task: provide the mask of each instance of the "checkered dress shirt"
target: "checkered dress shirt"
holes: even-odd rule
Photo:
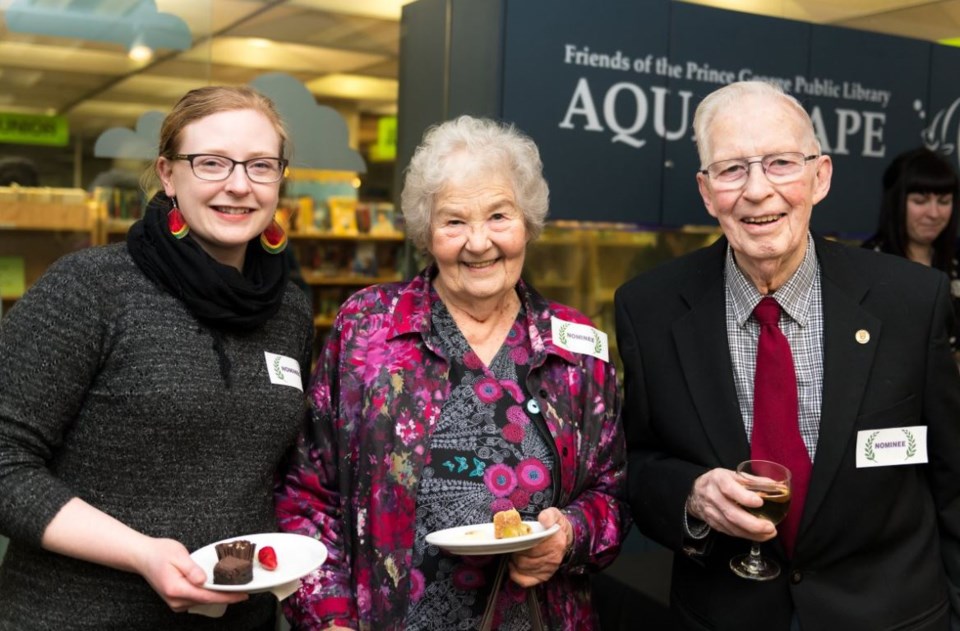
[[[823,374],[823,335],[824,325],[820,271],[812,237],[808,236],[806,252],[800,267],[786,283],[772,294],[782,308],[779,325],[790,345],[797,375],[800,433],[813,462],[819,431]],[[755,364],[760,327],[752,312],[763,296],[736,265],[732,249],[728,247],[725,268],[725,299],[727,332],[735,383],[747,438],[752,435],[753,421],[753,396]]]

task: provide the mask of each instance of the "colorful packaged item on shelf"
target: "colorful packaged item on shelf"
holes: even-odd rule
[[[330,218],[331,230],[334,234],[345,235],[357,235],[358,233],[356,212],[357,200],[352,198],[340,197],[331,197],[327,201],[330,211]]]
[[[370,229],[371,234],[383,235],[398,234],[402,234],[402,225],[398,226],[398,218],[401,216],[396,212],[393,204],[386,202],[377,202],[370,204],[371,219],[372,223]]]
[[[366,234],[371,232],[371,203],[367,202],[358,202],[356,206],[356,218],[358,231],[362,234]]]
[[[354,259],[352,269],[354,273],[361,275],[375,277],[378,273],[378,265],[376,253],[375,244],[368,242],[358,243],[355,249]]]

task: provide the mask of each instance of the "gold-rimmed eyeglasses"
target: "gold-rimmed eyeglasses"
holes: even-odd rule
[[[201,180],[210,181],[224,181],[230,176],[237,165],[242,165],[248,178],[253,182],[266,184],[278,182],[283,178],[287,161],[281,158],[269,157],[261,157],[253,158],[243,161],[238,161],[228,157],[212,154],[176,154],[171,159],[188,161],[195,176]]]
[[[817,159],[820,154],[806,155],[800,152],[782,152],[766,155],[725,160],[714,162],[698,172],[705,175],[713,182],[715,187],[725,190],[736,189],[745,185],[749,175],[749,168],[751,164],[759,164],[763,173],[772,184],[785,184],[798,180],[807,162]]]

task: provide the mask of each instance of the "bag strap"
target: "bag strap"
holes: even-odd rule
[[[502,555],[492,589],[490,593],[478,631],[492,631],[493,616],[496,604],[503,582],[509,562],[509,555]],[[526,600],[532,631],[545,631],[536,588],[526,589],[527,595]]]
[[[541,612],[539,600],[537,594],[537,587],[532,587],[527,589],[527,602],[532,631],[545,631],[546,627],[543,622]]]
[[[491,592],[490,592],[485,610],[480,624],[479,631],[491,631],[492,627],[493,615],[496,603],[508,564],[509,555],[500,555],[500,560]]]

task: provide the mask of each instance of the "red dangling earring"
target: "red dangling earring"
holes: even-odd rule
[[[182,213],[178,207],[176,198],[172,196],[173,205],[167,216],[167,221],[170,232],[176,239],[183,239],[189,232],[189,228]]]
[[[280,224],[274,219],[268,227],[261,233],[260,242],[264,250],[271,254],[277,254],[281,252],[286,248],[288,241],[287,235]]]

